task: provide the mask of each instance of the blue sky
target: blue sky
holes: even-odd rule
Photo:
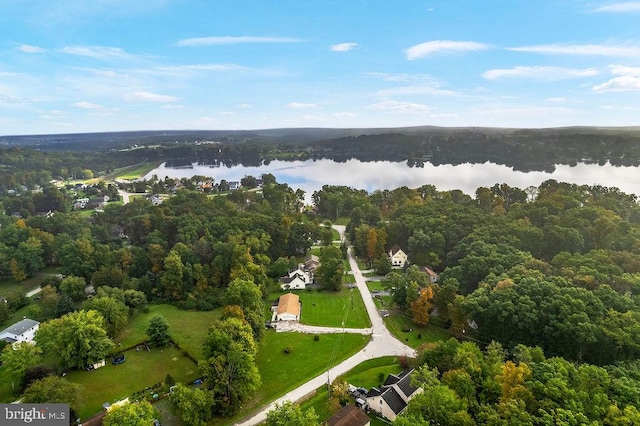
[[[0,0],[0,131],[1,135],[133,130],[188,129],[247,129],[293,127],[386,127],[424,125],[453,126],[544,127],[583,125],[612,126],[640,125],[640,1],[520,0],[89,0]]]

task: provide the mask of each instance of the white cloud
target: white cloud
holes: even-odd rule
[[[599,85],[593,86],[592,90],[596,92],[617,92],[636,91],[640,90],[640,77],[634,76],[622,76],[618,77],[615,77],[606,82]]]
[[[358,46],[358,44],[357,43],[349,42],[344,42],[346,43],[335,44],[330,46],[330,50],[334,51],[335,52],[346,52],[351,50]]]
[[[549,97],[551,98],[546,98],[546,101],[551,102],[558,103],[562,103],[567,101],[568,100],[564,97]]]
[[[427,112],[431,109],[426,105],[417,103],[398,101],[387,99],[370,105],[366,108],[377,110],[387,111],[399,113],[410,113]]]
[[[192,38],[180,40],[175,44],[178,46],[199,46],[222,45],[234,44],[257,43],[292,43],[301,42],[301,39],[284,37],[266,37],[244,36],[213,36],[211,37]]]
[[[168,104],[161,106],[161,108],[166,109],[184,109],[184,107],[183,105],[179,105]]]
[[[524,46],[520,47],[508,48],[505,50],[524,52],[547,54],[579,55],[592,56],[606,56],[629,57],[640,57],[640,46],[632,45],[594,44],[548,44],[546,45]]]
[[[640,2],[636,1],[632,1],[630,2],[626,2],[614,3],[594,9],[593,12],[610,12],[617,13],[636,12],[640,12]]]
[[[298,109],[313,109],[318,107],[318,105],[313,103],[303,103],[293,102],[286,105],[287,108]]]
[[[80,101],[82,102],[77,102],[70,105],[76,108],[85,109],[98,110],[104,108],[100,105],[84,101]]]
[[[416,85],[412,86],[403,86],[380,90],[375,93],[379,96],[411,95],[427,95],[450,96],[456,96],[460,95],[457,92],[440,88],[436,86]]]
[[[141,92],[136,92],[132,94],[125,95],[125,100],[133,101],[138,100],[152,102],[175,102],[179,100],[179,98],[173,96],[157,94],[149,92],[143,91]]]
[[[351,112],[340,112],[336,113],[333,113],[332,116],[338,118],[355,118],[356,116],[356,114]]]
[[[632,67],[620,65],[610,65],[611,74],[617,76],[599,85],[592,86],[593,91],[602,93],[607,92],[619,92],[636,91],[640,90],[640,67]]]
[[[238,108],[245,109],[249,109],[253,107],[252,105],[247,103],[243,103],[243,104],[238,105]]]
[[[528,78],[544,80],[556,80],[594,76],[598,75],[598,71],[594,68],[582,69],[576,69],[551,66],[516,66],[509,69],[495,69],[489,70],[482,74],[483,78],[490,80],[513,77],[516,78]]]
[[[24,44],[21,45],[16,47],[16,49],[24,53],[41,53],[46,52],[46,49],[36,46]]]
[[[610,68],[612,74],[615,75],[623,75],[640,76],[640,67],[633,67],[618,65],[612,65],[608,68]]]
[[[67,54],[83,56],[99,59],[111,59],[115,58],[126,59],[130,59],[135,58],[135,56],[126,52],[120,48],[97,46],[68,46],[61,49],[62,52]]]
[[[489,48],[489,45],[482,43],[470,41],[435,40],[415,45],[406,50],[407,59],[412,60],[424,57],[434,53],[447,52],[453,52],[476,51],[485,50]]]

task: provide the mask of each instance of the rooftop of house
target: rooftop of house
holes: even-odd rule
[[[26,318],[22,320],[13,324],[0,332],[0,334],[8,333],[16,335],[21,335],[26,331],[39,324],[39,322],[31,319]]]
[[[345,406],[334,415],[326,421],[327,426],[362,426],[370,424],[370,419],[365,413],[354,406],[350,405]]]
[[[390,250],[391,255],[394,255],[400,251],[402,251],[400,247],[398,245],[394,245]]]
[[[299,299],[298,295],[292,293],[288,293],[280,297],[277,310],[277,314],[289,313],[298,316],[300,315],[300,306]]]
[[[384,391],[381,397],[387,404],[395,414],[398,414],[408,405],[393,387],[389,387],[386,391]]]

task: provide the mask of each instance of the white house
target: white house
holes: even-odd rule
[[[79,198],[74,201],[74,209],[84,209],[89,202],[90,201],[89,198]]]
[[[389,251],[388,253],[392,266],[399,267],[403,267],[407,261],[407,255],[398,245],[394,245]]]
[[[276,321],[298,321],[300,317],[301,308],[299,298],[296,294],[288,293],[280,297],[278,305],[276,312]]]
[[[305,289],[306,285],[311,283],[313,275],[311,272],[307,272],[303,267],[303,265],[299,265],[297,269],[289,272],[287,276],[280,278],[281,289],[285,290],[294,289]]]
[[[35,334],[39,327],[39,322],[25,317],[24,319],[16,323],[1,331],[0,332],[0,340],[4,340],[9,343],[24,342],[33,342]]]
[[[384,417],[392,421],[407,407],[409,401],[416,395],[424,390],[421,388],[417,388],[411,385],[411,375],[413,370],[401,373],[398,375],[390,374],[380,389],[373,387],[367,394],[366,401],[369,408]]]

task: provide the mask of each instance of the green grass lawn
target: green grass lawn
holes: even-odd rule
[[[256,360],[262,379],[262,385],[252,399],[243,404],[242,413],[231,419],[219,419],[209,423],[217,425],[228,424],[247,415],[264,404],[275,399],[325,371],[327,367],[335,365],[357,352],[368,343],[370,337],[353,334],[333,334],[321,335],[319,341],[314,341],[313,335],[296,333],[277,333],[272,330],[268,330],[260,344],[259,351]],[[289,345],[292,349],[291,353],[285,354],[282,350]]]
[[[367,281],[367,285],[370,291],[383,291],[387,290],[385,287],[384,283],[380,281]]]
[[[142,177],[152,170],[158,167],[162,164],[162,161],[157,161],[153,162],[146,162],[143,164],[132,166],[127,167],[117,170],[117,179],[134,179]]]
[[[129,347],[144,340],[146,335],[146,330],[152,317],[156,315],[160,315],[165,318],[169,326],[169,333],[174,341],[177,343],[196,359],[202,358],[202,345],[209,329],[214,320],[219,318],[221,313],[221,308],[211,311],[184,311],[172,305],[150,305],[149,313],[138,313],[131,319],[127,327],[114,341],[116,344],[121,343],[123,348]]]
[[[419,348],[422,344],[444,340],[452,337],[447,330],[433,325],[421,326],[414,324],[410,317],[397,312],[392,312],[389,317],[385,318],[385,324],[391,333],[397,338],[413,348]],[[401,330],[404,328],[412,330],[407,332]]]
[[[363,328],[370,327],[370,322],[360,294],[357,290],[344,289],[338,292],[310,290],[298,291],[296,293],[302,302],[301,323],[308,325],[338,327],[342,326],[342,322],[346,315],[346,321],[344,326],[350,328]],[[279,296],[288,292],[276,292],[270,294],[267,299],[268,305]]]
[[[12,380],[6,369],[0,366],[0,402],[7,403],[11,402],[18,398],[13,393]]]
[[[199,377],[197,366],[177,348],[167,347],[163,349],[153,347],[150,352],[145,350],[138,352],[134,349],[126,352],[126,360],[123,364],[116,366],[110,364],[110,359],[107,359],[108,364],[104,367],[94,371],[72,371],[65,378],[71,382],[76,383],[82,386],[82,397],[79,407],[79,415],[81,419],[85,419],[100,411],[104,402],[112,403],[129,396],[135,392],[163,381],[168,373],[178,382],[190,382]]]
[[[43,277],[39,275],[37,275],[28,278],[21,282],[17,282],[13,279],[9,279],[0,281],[0,295],[5,296],[15,292],[19,292],[25,294],[29,291],[39,287]]]

